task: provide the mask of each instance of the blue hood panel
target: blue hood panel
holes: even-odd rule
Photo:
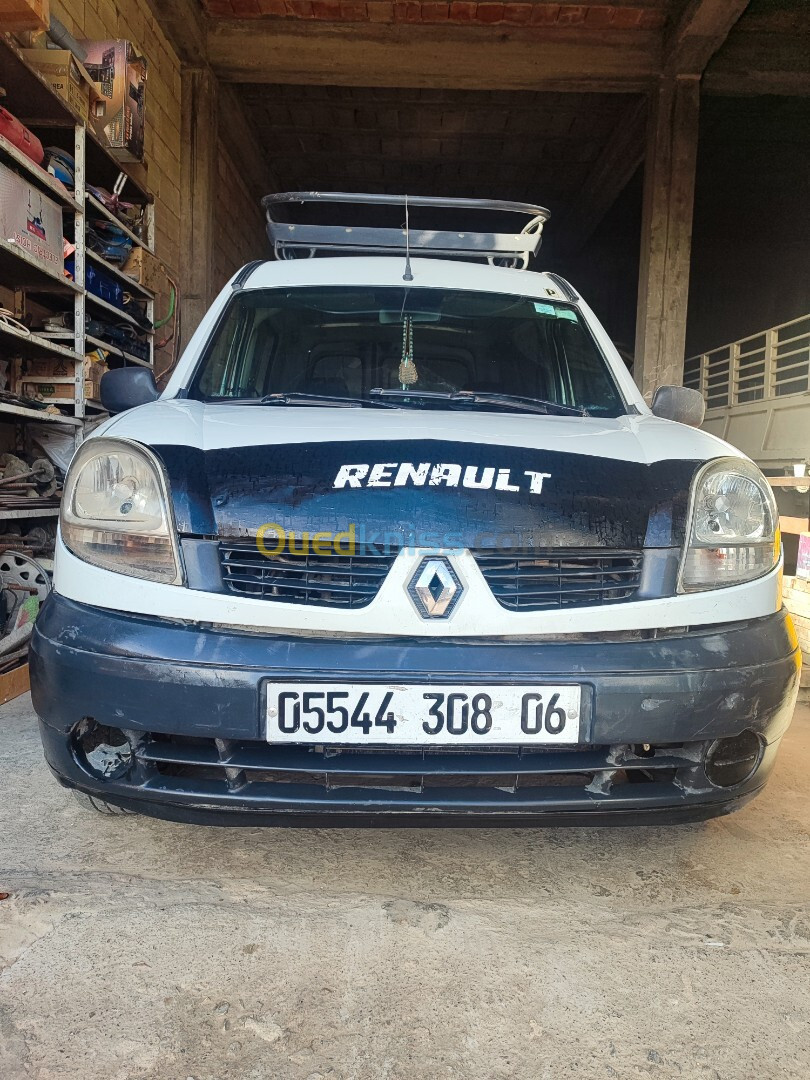
[[[262,525],[272,523],[295,535],[346,532],[353,523],[358,542],[433,547],[503,548],[508,547],[578,547],[609,548],[671,547],[683,544],[690,483],[701,461],[671,460],[649,464],[529,448],[436,440],[401,440],[280,444],[208,450],[179,445],[153,446],[168,472],[178,531],[186,536],[253,537]],[[417,473],[400,474],[401,484],[394,486],[401,463],[411,463]],[[430,483],[431,472],[420,464],[449,466]],[[373,464],[393,466],[379,472],[377,485],[370,484]],[[350,471],[355,484],[338,474],[347,465],[368,466]]]

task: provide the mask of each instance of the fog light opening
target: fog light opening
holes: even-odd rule
[[[764,750],[764,744],[761,736],[750,730],[746,730],[736,736],[719,739],[711,744],[705,756],[704,767],[707,778],[715,787],[730,787],[738,785],[749,779],[759,766]]]
[[[92,718],[86,717],[77,726],[74,732],[74,739],[77,755],[81,764],[94,776],[107,780],[119,778],[129,771],[134,761],[133,748],[123,731],[117,728],[98,724]]]

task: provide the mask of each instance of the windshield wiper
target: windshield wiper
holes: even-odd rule
[[[361,398],[312,393],[285,392],[268,394],[260,398],[243,398],[223,399],[218,403],[264,405],[298,405],[302,406],[315,405],[322,405],[332,407],[359,408],[363,407],[382,408],[397,408],[392,403]]]
[[[574,407],[538,398],[492,392],[458,391],[452,392],[409,390],[374,388],[369,391],[370,395],[377,397],[392,397],[400,399],[413,398],[429,401],[443,401],[451,404],[496,405],[507,408],[544,414],[586,416],[590,414],[584,407]]]

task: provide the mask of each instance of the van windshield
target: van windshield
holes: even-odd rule
[[[532,398],[563,409],[610,417],[627,412],[608,365],[577,310],[572,305],[503,294],[411,287],[330,286],[242,291],[234,295],[196,373],[189,396],[208,402],[261,401],[271,395],[317,395],[323,398],[373,404],[384,400],[399,407],[446,408],[451,395],[488,395],[514,399],[513,408]]]

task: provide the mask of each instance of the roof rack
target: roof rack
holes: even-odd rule
[[[393,254],[476,259],[495,265],[526,268],[530,258],[540,248],[542,229],[550,214],[546,208],[522,203],[491,200],[394,195],[319,192],[290,192],[268,195],[261,201],[267,215],[267,230],[277,259],[289,259],[328,254]],[[354,208],[354,222],[336,223],[327,219],[343,216],[339,211],[330,212],[335,205]],[[519,232],[500,231],[500,226],[513,223],[503,215],[518,215],[524,219]],[[467,222],[485,227],[486,231],[467,231]],[[450,230],[451,221],[463,225],[463,231]]]

